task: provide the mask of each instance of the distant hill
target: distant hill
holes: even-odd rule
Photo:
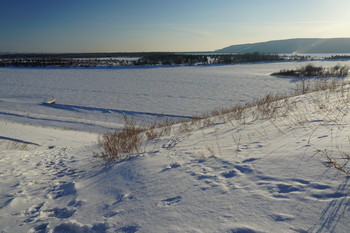
[[[293,39],[279,40],[264,42],[248,44],[233,45],[222,49],[217,50],[214,52],[225,53],[250,53],[254,52],[269,53],[350,53],[350,38],[333,38],[329,39],[313,38],[301,38],[297,39]]]

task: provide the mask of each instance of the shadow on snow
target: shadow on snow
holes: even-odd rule
[[[164,118],[175,118],[188,119],[192,119],[192,117],[190,116],[186,116],[167,114],[153,113],[143,112],[133,111],[121,110],[105,108],[94,107],[80,106],[76,105],[58,104],[44,104],[46,103],[42,104],[47,107],[53,108],[55,109],[64,110],[76,112],[85,111],[95,111],[106,114],[109,113],[118,113],[118,114],[134,116],[141,115]]]

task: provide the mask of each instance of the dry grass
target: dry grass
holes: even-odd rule
[[[232,138],[234,142],[236,145],[236,151],[235,149],[236,153],[236,158],[238,154],[239,151],[240,153],[240,146],[242,135],[241,131],[240,133],[239,133],[236,135],[232,135]]]
[[[145,132],[145,136],[146,134],[147,141],[150,141],[159,138],[163,136],[170,135],[172,129],[172,125],[175,123],[172,121],[171,122],[168,118],[163,122],[155,122],[153,125],[146,127]]]
[[[167,119],[161,122],[156,122],[149,126],[138,126],[133,118],[131,118],[125,115],[124,118],[124,124],[123,128],[112,133],[108,133],[103,135],[100,135],[98,139],[98,145],[100,149],[100,153],[95,153],[94,155],[103,159],[108,162],[114,161],[122,159],[129,157],[134,154],[138,154],[142,152],[146,146],[149,141],[154,140],[163,136],[170,135],[172,128],[175,123]]]
[[[27,144],[18,142],[9,142],[6,147],[8,149],[24,150],[29,150],[30,148],[31,147]]]
[[[118,160],[125,158],[135,153],[139,153],[142,145],[143,140],[143,136],[144,135],[140,134],[146,130],[142,127],[136,126],[135,122],[132,118],[124,117],[125,123],[123,129],[120,131],[116,131],[111,134],[105,134],[99,137],[98,144],[101,150],[101,153],[95,155],[107,161],[111,161]]]
[[[343,152],[340,152],[341,156],[342,154],[342,159],[343,159],[346,161],[342,164],[344,165],[341,165],[334,159],[329,155],[329,151],[325,149],[326,150],[318,150],[323,153],[323,154],[327,160],[328,164],[329,164],[336,169],[341,172],[345,174],[350,177],[350,168],[345,167],[350,160],[350,158],[348,154],[344,155],[346,156],[344,157],[343,158],[344,154]]]
[[[271,121],[278,117],[289,117],[291,121],[298,125],[303,125],[310,120],[304,111],[292,111],[298,109],[295,100],[290,100],[296,96],[308,92],[323,91],[325,94],[325,99],[327,99],[327,91],[340,93],[341,97],[338,101],[344,101],[345,86],[348,84],[341,79],[320,79],[312,81],[301,80],[297,85],[295,91],[289,94],[268,94],[251,102],[243,104],[238,104],[230,108],[220,108],[193,118],[190,120],[179,122],[174,122],[167,120],[162,123],[155,123],[150,126],[137,126],[135,122],[132,118],[125,117],[124,128],[111,134],[106,134],[99,137],[98,144],[101,150],[96,156],[100,157],[107,161],[112,161],[122,159],[141,152],[141,148],[146,148],[147,143],[152,140],[171,134],[176,123],[175,136],[189,136],[194,130],[206,128],[217,123],[231,123],[232,127],[236,127],[243,124],[261,119],[267,119]],[[328,109],[327,101],[324,100],[314,99],[313,107],[320,109]],[[241,135],[234,135],[233,140],[237,146],[236,154],[239,151]],[[346,102],[350,104],[350,96],[348,92]],[[339,120],[339,114],[332,117]],[[273,125],[282,132],[276,124]],[[324,118],[332,116],[328,115]]]

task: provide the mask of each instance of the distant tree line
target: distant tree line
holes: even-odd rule
[[[109,67],[116,66],[134,65],[134,61],[130,60],[123,60],[110,58],[102,59],[89,59],[57,58],[16,58],[12,59],[0,59],[0,66],[4,66],[27,67],[63,67],[61,68],[68,67],[88,67],[105,66]]]
[[[72,58],[76,59],[83,58],[91,58],[89,59],[98,58],[106,58],[127,57],[142,57],[150,55],[155,53],[156,52],[117,52],[113,53],[114,52],[110,53],[14,53],[0,54],[0,59],[21,59],[19,58],[26,59],[35,58],[39,59],[43,58],[52,59],[67,59]],[[157,53],[162,54],[162,52],[157,52]],[[163,53],[166,54],[166,52]]]
[[[154,54],[143,57],[136,62],[135,65],[187,65],[204,64],[208,64],[208,56],[206,55],[190,55],[174,54],[168,53],[170,54]]]
[[[213,62],[217,64],[229,64],[233,63],[250,62],[269,61],[279,61],[287,59],[283,56],[276,54],[270,54],[255,52],[253,53],[238,54],[226,55],[217,55],[213,56],[214,60]]]
[[[44,54],[40,56],[37,54],[31,56],[27,54],[15,56],[16,55],[10,55],[0,56],[0,66],[31,67],[92,67],[101,66],[105,67],[122,66],[129,66],[136,65],[134,66],[147,65],[197,65],[220,64],[230,64],[246,62],[280,61],[283,60],[303,60],[308,58],[295,55],[292,57],[287,57],[282,55],[261,53],[255,52],[257,53],[235,54],[187,54],[165,53],[147,53],[123,54],[128,56],[135,55],[142,55],[140,58],[130,59],[119,57],[110,57],[109,54],[62,54],[52,55]],[[114,55],[124,55],[115,53]],[[104,58],[103,55],[107,55]]]

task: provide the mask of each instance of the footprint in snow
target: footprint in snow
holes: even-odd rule
[[[161,172],[170,171],[168,170],[176,168],[181,167],[181,164],[177,163],[178,162],[174,162],[172,163],[168,166],[160,171]]]
[[[134,196],[132,194],[128,193],[125,194],[116,196],[116,201],[112,204],[115,205],[116,205],[124,201],[128,201],[134,199]]]
[[[162,207],[167,207],[171,206],[180,202],[182,198],[181,196],[176,196],[174,197],[168,198],[161,201],[157,203],[157,206]]]
[[[54,191],[54,195],[53,198],[56,199],[64,196],[71,195],[75,195],[76,193],[75,183],[73,182],[70,182],[62,184],[60,186],[56,187]]]
[[[245,163],[252,162],[260,159],[258,158],[252,158],[244,160],[243,159],[242,163]]]
[[[317,199],[321,199],[323,200],[327,199],[342,198],[347,196],[347,194],[339,192],[335,192],[333,193],[326,193],[316,194],[312,194],[311,196]]]
[[[47,231],[47,226],[49,225],[48,223],[45,223],[38,225],[33,228],[31,232],[38,233],[46,233]]]
[[[237,227],[239,228],[234,228],[229,230],[230,233],[262,233],[262,232],[257,230],[246,227]]]
[[[84,201],[78,201],[74,199],[72,201],[68,203],[68,206],[79,207],[83,205],[84,203]]]
[[[226,171],[220,174],[225,178],[231,178],[237,175],[236,171],[232,170],[230,171]]]
[[[109,212],[103,215],[103,217],[108,218],[114,217],[114,216],[119,214],[119,212],[113,211],[111,212]]]
[[[274,221],[282,222],[285,221],[291,221],[295,219],[295,216],[291,215],[281,214],[274,214],[270,216]]]
[[[291,185],[283,184],[277,184],[277,186],[279,193],[289,193],[294,192],[301,191],[301,188],[295,187]]]
[[[138,231],[139,230],[139,226],[133,225],[129,225],[131,226],[125,226],[118,229],[117,232],[124,233],[134,233]]]
[[[108,228],[107,224],[103,223],[99,223],[92,225],[94,226],[88,225],[84,225],[76,223],[70,222],[66,223],[63,223],[58,225],[54,228],[53,233],[71,232],[75,232],[94,233],[103,233],[107,232]]]
[[[237,165],[233,167],[238,170],[242,173],[252,173],[253,171],[250,167],[246,165],[241,165],[243,166],[239,165]]]
[[[25,220],[23,221],[25,222],[31,222],[35,220],[35,218],[36,218],[40,215],[40,211],[44,204],[44,202],[43,202],[41,203],[40,203],[30,208],[26,211],[25,210],[25,215],[28,216],[30,216]]]
[[[46,210],[46,212],[51,212],[50,217],[54,217],[62,219],[69,218],[77,211],[73,209],[61,208],[53,208],[55,209]]]

